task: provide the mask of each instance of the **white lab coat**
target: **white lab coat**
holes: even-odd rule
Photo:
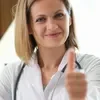
[[[44,91],[43,88],[41,77],[41,73],[40,68],[37,62],[37,56],[34,54],[28,65],[26,65],[20,79],[17,90],[17,95],[16,100],[69,100],[68,94],[66,88],[65,90],[64,82],[65,78],[65,74],[61,73],[62,68],[67,64],[67,54],[66,52],[58,68],[58,72],[53,75],[49,83],[46,87]],[[88,83],[88,90],[86,100],[100,100],[100,59],[97,58],[93,56],[87,55],[83,55],[77,54],[76,60],[77,59],[78,63],[79,62],[81,66],[84,70]],[[14,97],[14,87],[16,80],[18,74],[21,68],[20,63],[20,61],[12,64],[8,64],[1,75],[0,76],[0,100],[14,100],[13,95]],[[61,74],[62,74],[60,78],[59,77],[60,75]],[[79,71],[77,68],[76,71]],[[56,85],[56,89],[55,87],[55,83]],[[59,82],[58,79],[58,77],[59,78]],[[58,84],[56,84],[57,83],[58,81]]]

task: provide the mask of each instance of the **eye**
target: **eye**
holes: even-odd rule
[[[43,22],[47,19],[43,17],[39,18],[35,21],[38,22]]]
[[[63,13],[59,13],[57,14],[53,17],[58,18],[60,19],[64,17],[64,14]]]

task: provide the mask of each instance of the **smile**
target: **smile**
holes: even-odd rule
[[[47,37],[54,38],[60,35],[62,33],[58,32],[60,33],[54,33],[46,35],[45,36]]]

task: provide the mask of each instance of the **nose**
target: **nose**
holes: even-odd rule
[[[58,24],[57,23],[54,19],[50,18],[49,20],[48,18],[47,25],[47,30],[54,31],[58,28]]]

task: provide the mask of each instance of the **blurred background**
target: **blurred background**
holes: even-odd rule
[[[80,49],[79,52],[84,54],[85,53],[94,55],[98,57],[100,57],[100,44],[99,46],[100,40],[100,10],[99,12],[100,6],[100,0],[70,0],[74,9],[75,18],[76,26],[76,30]],[[14,61],[19,60],[15,52],[14,45],[14,17],[12,11],[12,6],[13,8],[17,1],[18,0],[0,0],[0,72],[2,69],[2,65],[3,67],[4,63],[9,63]]]

